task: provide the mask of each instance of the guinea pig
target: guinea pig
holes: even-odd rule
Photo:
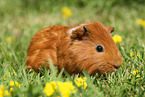
[[[25,65],[27,65],[28,69],[32,69],[36,72],[38,73],[39,71],[39,66],[43,67],[45,66],[45,64],[48,69],[50,68],[49,64],[49,60],[53,61],[54,67],[57,67],[59,71],[63,68],[71,75],[74,74],[82,73],[83,70],[88,70],[86,71],[90,74],[88,75],[93,75],[97,73],[100,75],[107,73],[110,73],[115,71],[121,66],[122,62],[122,58],[120,52],[118,48],[114,42],[111,36],[111,32],[113,32],[114,28],[110,26],[105,26],[103,25],[99,22],[95,21],[95,22],[82,23],[75,26],[67,27],[68,26],[56,25],[45,28],[36,33],[33,37],[31,41],[30,45],[28,49],[27,60]]]

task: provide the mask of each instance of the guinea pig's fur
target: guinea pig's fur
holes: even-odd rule
[[[122,58],[119,50],[112,38],[110,33],[114,31],[114,28],[110,26],[105,26],[100,23],[96,21],[95,22],[91,22],[79,24],[75,26],[69,27],[60,25],[56,25],[42,29],[34,35],[31,41],[28,51],[26,64],[29,69],[34,69],[34,71],[38,73],[39,71],[38,67],[39,68],[40,66],[44,67],[45,64],[49,70],[50,66],[49,65],[49,60],[53,61],[54,66],[58,68],[59,71],[63,68],[71,75],[73,74],[82,73],[82,71],[86,69],[90,75],[97,73],[100,75],[107,73],[110,73],[117,70],[121,65],[122,63]],[[98,51],[98,48],[100,48],[100,51]]]

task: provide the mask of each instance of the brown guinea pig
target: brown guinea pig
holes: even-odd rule
[[[96,21],[97,22],[82,23],[72,27],[63,26],[59,25],[55,25],[50,27],[45,28],[36,33],[33,37],[30,44],[28,51],[26,64],[29,69],[34,69],[34,71],[38,73],[39,71],[38,67],[39,68],[40,66],[44,67],[45,64],[49,70],[49,60],[51,60],[56,68],[57,66],[59,71],[63,68],[71,75],[73,74],[82,73],[82,71],[86,69],[90,75],[97,73],[100,75],[107,73],[109,73],[115,71],[121,66],[122,62],[122,58],[119,50],[112,38],[110,33],[114,31],[114,28],[110,26],[105,26],[100,23]]]

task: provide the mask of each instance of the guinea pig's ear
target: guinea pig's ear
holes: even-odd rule
[[[71,39],[76,40],[74,39],[80,40],[84,39],[83,38],[88,36],[89,32],[89,30],[87,26],[81,26],[71,32],[71,37],[70,35]]]
[[[110,33],[114,32],[114,27],[110,26],[105,26]]]

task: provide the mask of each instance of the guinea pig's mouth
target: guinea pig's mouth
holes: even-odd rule
[[[105,75],[107,73],[108,74],[113,72],[117,72],[117,71],[119,67],[110,63],[106,63],[106,64],[102,64],[101,67],[103,68],[100,68],[99,72],[95,72],[98,73],[100,74],[98,75]],[[107,65],[107,68],[106,66]]]
[[[99,76],[108,74],[113,72],[117,72],[117,71],[120,66],[117,66],[110,63],[106,63],[104,62],[100,64],[97,64],[97,67],[96,64],[94,64],[89,68],[88,69],[88,73],[91,75],[96,75],[96,73],[100,75]]]

